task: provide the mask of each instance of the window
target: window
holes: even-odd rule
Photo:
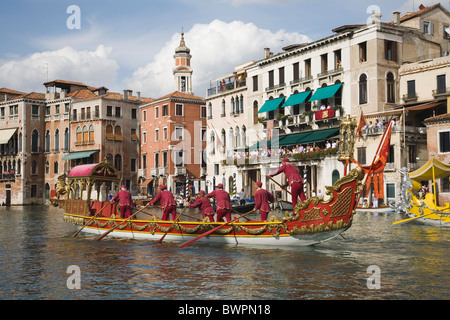
[[[253,124],[258,124],[258,110],[259,106],[258,105],[258,101],[255,100],[253,103]]]
[[[274,72],[272,69],[271,72],[270,70],[268,74],[269,80],[269,88],[275,87],[274,86]]]
[[[147,113],[146,110],[143,110],[142,115],[142,121],[145,122],[146,122],[146,117]]]
[[[55,161],[54,164],[54,174],[58,174],[59,169],[59,165],[57,161]]]
[[[79,125],[76,130],[76,144],[82,144],[82,129]],[[108,130],[108,127],[107,128]]]
[[[221,116],[224,117],[225,115],[225,110],[226,112],[225,107],[225,101],[223,98],[221,106],[222,108]]]
[[[39,105],[32,105],[32,118],[38,118],[39,116]],[[4,107],[3,109],[2,107],[3,111],[1,115],[3,118],[4,116]]]
[[[90,143],[94,143],[94,126],[91,124],[89,127],[89,138],[88,142]]]
[[[211,131],[210,142],[210,154],[215,154],[215,150],[216,146],[215,141],[215,135],[214,131]]]
[[[162,153],[163,157],[163,167],[167,167],[168,165],[168,155],[167,151],[163,151]]]
[[[367,43],[365,42],[363,42],[359,44],[359,56],[360,62],[364,62],[367,61]]]
[[[397,42],[386,40],[385,41],[385,59],[389,61],[393,61],[396,62],[397,60]]]
[[[159,117],[159,108],[157,105],[155,108],[155,119],[158,119]]]
[[[168,127],[166,126],[164,127],[163,128],[163,140],[168,140]]]
[[[294,81],[299,79],[300,77],[300,73],[299,64],[298,62],[293,64],[293,79]]]
[[[147,156],[148,155],[144,154],[142,156],[142,168],[145,169],[147,168]]]
[[[100,116],[100,112],[99,105],[96,105],[95,108],[95,113],[94,117],[97,118],[101,117]]]
[[[155,128],[155,137],[154,141],[156,142],[159,141],[159,128]]]
[[[415,98],[416,96],[415,84],[415,80],[411,80],[407,81],[407,95],[408,99]]]
[[[159,152],[155,152],[154,157],[154,167],[157,168],[158,168],[160,164],[159,161]]]
[[[138,140],[137,131],[136,129],[132,128],[131,131],[131,139],[132,141],[136,141]]]
[[[146,144],[147,137],[146,136],[146,131],[143,131],[142,134],[142,143],[145,144]]]
[[[450,131],[442,131],[444,132],[439,132],[439,153],[445,153],[450,152]]]
[[[136,159],[131,159],[131,163],[130,170],[132,172],[136,172],[136,163],[137,165]]]
[[[359,104],[366,104],[367,102],[367,76],[364,74],[362,74],[359,79]]]
[[[408,163],[417,163],[417,154],[416,145],[408,145]]]
[[[441,192],[448,192],[446,193],[450,192],[450,176],[448,176],[440,179],[441,181]]]
[[[109,140],[114,140],[114,134],[112,125],[107,125],[106,128],[106,139]],[[77,137],[77,142],[79,141]]]
[[[446,39],[450,39],[450,27],[449,25],[445,25],[444,23],[443,28],[443,38]]]
[[[334,57],[335,65],[335,69],[339,69],[343,66],[342,65],[341,50],[338,50],[334,51]]]
[[[208,105],[208,119],[212,119],[212,105],[210,102]]]
[[[280,68],[279,69],[279,84],[280,86],[285,85],[285,69],[286,68],[282,67]]]
[[[114,129],[114,140],[117,141],[123,141],[123,137],[122,135],[121,128],[120,126],[116,126]]]
[[[358,148],[357,149],[357,159],[359,163],[363,165],[366,164],[366,147],[360,147]]]
[[[429,21],[423,21],[425,20],[421,21],[421,31],[425,34],[433,35],[434,31],[434,25],[433,23]]]
[[[115,155],[114,160],[114,166],[118,171],[122,171],[122,156],[120,154],[116,154],[118,155]]]
[[[310,77],[312,75],[311,64],[311,59],[307,59],[306,61],[305,59],[305,77]]]
[[[133,108],[131,110],[131,118],[133,119],[137,119],[137,109]]]
[[[58,152],[59,150],[59,131],[60,130],[56,129],[55,134],[55,139],[54,146],[55,152]]]
[[[324,73],[328,71],[328,61],[327,54],[322,54],[321,57],[321,72]]]
[[[116,106],[115,109],[115,117],[116,117],[120,118],[121,116],[121,107]]]
[[[65,152],[69,150],[69,130],[70,129],[66,128],[64,134],[64,150]]]
[[[183,114],[184,109],[183,111],[184,105],[182,104],[176,104],[175,107],[175,115],[178,116],[183,116],[184,112]]]
[[[72,119],[73,121],[77,121],[77,110],[75,109],[73,109]]]
[[[206,118],[207,116],[207,110],[206,105],[201,105],[200,107],[201,113],[200,117],[202,118]]]
[[[47,129],[45,137],[45,152],[50,152],[50,133]]]
[[[88,107],[86,109],[86,119],[91,119],[91,109],[92,108]]]
[[[219,175],[219,164],[214,164],[214,175]]]
[[[386,186],[386,190],[387,198],[396,198],[395,191],[395,184],[391,183],[387,183]]]
[[[46,161],[45,166],[45,174],[49,174],[50,172],[50,165],[48,161]]]
[[[169,114],[168,109],[168,105],[166,104],[167,105],[163,105],[162,109],[163,107],[162,114],[163,112],[162,116],[168,116]]]
[[[437,78],[437,89],[436,93],[439,94],[446,93],[446,75],[444,74],[442,75],[438,75]]]
[[[105,115],[109,116],[112,116],[113,114],[113,107],[109,105],[107,107],[107,114]]]
[[[389,153],[387,159],[387,163],[394,163],[395,159],[394,158],[394,145],[391,145],[389,149]]]
[[[252,77],[253,83],[253,89],[254,93],[256,91],[258,91],[258,76],[254,76]]]
[[[36,175],[38,173],[37,170],[37,164],[36,160],[32,160],[31,165],[31,173],[32,175]]]
[[[387,98],[387,102],[390,103],[395,103],[395,88],[394,75],[390,72],[388,72],[386,79]]]
[[[185,128],[181,127],[175,127],[175,132],[174,130],[175,136],[176,137],[172,140],[179,140],[177,141],[183,140],[184,137],[183,130]]]

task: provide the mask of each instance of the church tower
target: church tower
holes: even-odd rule
[[[190,65],[190,60],[192,56],[190,54],[190,49],[186,46],[184,38],[184,32],[182,32],[181,37],[180,45],[176,48],[174,57],[175,59],[175,66],[173,70],[175,81],[175,85],[176,91],[192,94],[192,75],[193,71]]]

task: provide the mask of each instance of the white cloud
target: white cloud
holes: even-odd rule
[[[119,67],[116,61],[110,58],[111,48],[100,45],[93,51],[78,51],[68,46],[58,50],[35,53],[25,57],[13,59],[3,63],[0,67],[0,87],[6,87],[17,90],[28,92],[34,91],[39,92],[43,92],[43,83],[47,81],[47,66],[48,68],[48,80],[52,80],[59,79],[82,82],[88,85],[97,86],[113,86],[116,78]]]
[[[191,49],[193,74],[193,90],[195,95],[204,96],[210,80],[232,72],[235,67],[252,60],[258,60],[263,58],[263,49],[268,46],[275,53],[280,51],[281,47],[291,44],[311,41],[308,37],[297,33],[288,33],[282,29],[274,33],[269,30],[262,29],[251,23],[246,23],[239,21],[235,21],[228,23],[219,20],[215,20],[208,24],[195,24],[185,35],[186,46]],[[174,61],[173,57],[175,49],[179,45],[181,34],[175,34],[154,57],[153,61],[135,71],[131,77],[125,80],[127,88],[141,92],[146,96],[157,98],[174,91],[175,87],[172,70],[174,66]]]

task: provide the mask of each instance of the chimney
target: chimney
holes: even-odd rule
[[[137,101],[140,102],[141,102],[141,94],[139,91],[135,94],[137,94]]]
[[[400,23],[400,12],[396,11],[394,13],[393,11],[394,21],[394,25],[399,25]]]
[[[271,55],[270,48],[264,48],[264,59],[269,58]]]
[[[128,100],[128,90],[123,90],[123,98],[125,101]]]

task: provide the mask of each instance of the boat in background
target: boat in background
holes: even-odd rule
[[[450,204],[446,202],[444,206],[437,206],[436,187],[435,179],[444,178],[450,176],[450,166],[441,162],[432,156],[422,167],[408,174],[407,169],[403,168],[398,170],[402,176],[400,198],[397,204],[391,204],[391,206],[396,212],[405,213],[411,218],[415,218],[414,221],[423,224],[445,227],[450,227]],[[433,192],[425,194],[424,199],[420,199],[412,192],[421,189],[421,181],[427,181],[432,180]]]

